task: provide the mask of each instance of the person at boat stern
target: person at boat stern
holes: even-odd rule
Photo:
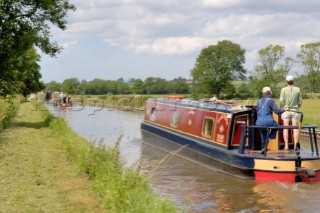
[[[301,107],[302,103],[302,95],[299,87],[294,86],[294,80],[293,76],[289,75],[287,77],[286,75],[286,80],[287,86],[281,89],[280,98],[280,108],[284,109],[285,111],[282,115],[281,117],[283,121],[283,125],[289,125],[290,121],[293,126],[297,126],[297,125],[300,120],[301,112],[300,114],[299,108]],[[293,129],[294,148],[295,150],[300,149],[299,140],[299,129]],[[284,129],[283,131],[283,135],[285,144],[285,150],[288,150],[288,129]]]
[[[280,109],[279,109],[275,102],[273,98],[271,98],[272,94],[271,88],[269,87],[264,87],[262,90],[263,98],[259,99],[256,107],[257,111],[257,118],[256,125],[261,126],[279,126],[279,123],[274,120],[272,113],[281,114],[285,111]],[[268,138],[267,139],[268,134],[267,129],[260,129],[262,144],[262,151],[263,149],[264,151],[265,144]],[[269,134],[269,138],[272,139],[276,138],[277,129],[272,129]]]

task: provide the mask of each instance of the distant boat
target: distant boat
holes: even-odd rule
[[[313,125],[302,126],[302,129],[306,129],[310,133],[308,142],[304,142],[310,147],[307,149],[293,150],[293,144],[291,141],[289,151],[282,150],[284,144],[281,131],[285,128],[300,128],[298,127],[279,126],[277,138],[269,141],[265,153],[261,153],[261,146],[260,129],[263,127],[255,126],[256,112],[252,105],[238,105],[231,102],[225,102],[214,99],[208,99],[197,101],[183,98],[183,96],[169,96],[166,98],[156,98],[147,100],[144,120],[141,124],[142,139],[145,143],[166,151],[173,152],[177,155],[212,169],[237,177],[244,179],[250,179],[270,181],[295,182],[315,182],[320,180],[320,161],[315,130],[317,126]]]
[[[58,107],[62,109],[71,108],[72,106],[72,100],[71,96],[67,96],[69,97],[65,97],[63,100],[60,98],[55,98],[51,99],[51,101],[54,107]]]

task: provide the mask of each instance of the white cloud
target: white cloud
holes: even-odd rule
[[[174,21],[174,19],[167,14],[166,14],[155,18],[155,24],[159,26],[167,25],[173,23]]]
[[[154,59],[167,57],[171,58],[175,56],[185,56],[179,58],[195,58],[205,46],[215,44],[220,40],[227,39],[237,43],[247,50],[247,66],[251,68],[256,61],[256,55],[259,49],[263,48],[270,44],[279,44],[285,46],[290,56],[295,56],[302,44],[319,41],[320,29],[320,19],[318,11],[320,7],[320,2],[313,0],[308,1],[292,0],[275,1],[263,0],[259,1],[253,0],[202,0],[198,1],[186,0],[182,3],[178,0],[86,0],[72,0],[77,7],[77,11],[69,14],[68,31],[53,29],[54,38],[61,44],[70,52],[76,49],[81,57],[82,50],[77,49],[91,44],[82,43],[94,41],[90,54],[94,57],[95,51],[94,45],[100,44],[99,55],[108,55],[111,47],[111,55],[115,50],[134,57],[150,56],[154,55]],[[100,64],[107,63],[103,60]],[[105,44],[105,48],[100,46]]]
[[[313,20],[303,14],[287,13],[270,13],[258,14],[254,11],[251,13],[241,13],[237,10],[233,13],[226,15],[212,14],[208,11],[204,10],[201,15],[201,4],[210,7],[228,7],[236,5],[246,5],[246,1],[236,0],[228,0],[224,1],[216,0],[204,0],[196,6],[194,4],[188,8],[189,12],[188,14],[183,13],[181,8],[177,7],[175,11],[171,11],[169,5],[171,1],[157,1],[149,2],[141,0],[139,1],[114,1],[92,0],[82,4],[82,8],[79,8],[74,17],[75,22],[69,26],[69,34],[73,37],[78,37],[88,35],[97,37],[110,45],[125,49],[129,47],[136,53],[151,53],[167,55],[173,55],[186,54],[194,52],[193,48],[200,48],[213,42],[224,39],[243,41],[245,44],[248,39],[252,40],[258,37],[262,37],[270,41],[275,41],[272,37],[276,36],[280,39],[291,37],[299,36],[302,30],[297,33],[295,28],[291,26],[294,24],[300,28],[311,28],[315,29],[319,24],[317,19]],[[160,5],[168,10],[157,10],[155,6]],[[176,5],[178,1],[176,1],[171,4]],[[319,34],[313,31],[312,34]],[[185,5],[183,12],[187,7]]]
[[[239,5],[242,1],[240,0],[202,0],[202,5],[206,7],[221,8],[225,8],[227,7]]]
[[[71,40],[63,43],[62,44],[64,51],[69,51],[69,49],[70,49],[79,43],[78,42],[77,40]]]
[[[205,44],[206,43],[206,39],[195,37],[173,37],[169,38],[165,38],[157,39],[153,42],[150,44],[142,44],[138,45],[134,44],[131,44],[131,48],[134,49],[135,52],[139,54],[157,54],[162,55],[160,54],[171,55],[187,55],[195,52],[202,48]]]

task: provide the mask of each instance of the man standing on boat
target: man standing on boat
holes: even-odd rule
[[[257,118],[256,125],[261,126],[269,126],[267,127],[274,126],[279,126],[279,123],[274,120],[272,113],[280,114],[284,112],[284,110],[280,110],[277,106],[274,100],[274,99],[271,98],[272,92],[270,87],[264,87],[262,91],[263,95],[263,97],[258,101],[257,106],[257,113],[258,117]],[[263,155],[264,151],[265,144],[268,139],[267,129],[260,129],[262,142],[262,153]],[[270,133],[269,134],[269,138],[273,140],[276,136],[277,129],[272,129]]]
[[[300,115],[299,108],[301,107],[302,103],[302,95],[299,87],[294,86],[294,80],[293,76],[289,75],[286,78],[287,86],[283,88],[282,89],[280,95],[280,108],[286,110],[282,115],[281,117],[285,126],[289,125],[290,119],[293,126],[297,126],[297,125],[300,120]],[[293,129],[294,147],[295,150],[300,149],[299,140],[299,129]],[[283,135],[285,144],[285,150],[288,150],[288,129],[284,129],[283,131]]]
[[[66,101],[67,98],[63,92],[61,92],[60,95],[60,102],[61,106],[65,106],[67,103],[67,99]]]

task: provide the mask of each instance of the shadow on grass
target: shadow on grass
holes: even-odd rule
[[[50,122],[54,119],[54,116],[50,115],[48,115],[44,121],[40,122],[13,122],[11,126],[12,127],[21,127],[30,128],[39,129],[47,127],[49,127]]]
[[[48,127],[48,124],[45,122],[37,122],[35,123],[31,122],[16,122],[12,124],[11,127],[24,127],[29,128],[40,129],[44,127]]]

